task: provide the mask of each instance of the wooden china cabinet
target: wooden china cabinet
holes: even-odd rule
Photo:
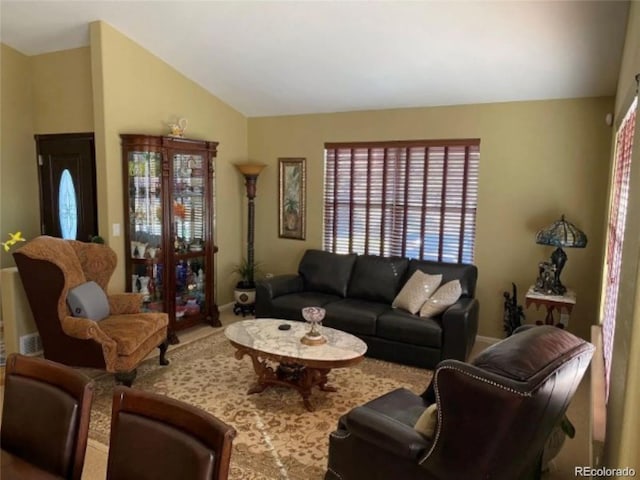
[[[129,291],[138,292],[144,295],[144,309],[148,311],[163,311],[169,313],[169,338],[171,343],[179,343],[175,332],[202,322],[207,322],[214,326],[220,326],[219,314],[214,295],[214,258],[217,248],[214,244],[214,160],[218,143],[165,136],[121,134],[123,158],[126,262],[126,284]]]

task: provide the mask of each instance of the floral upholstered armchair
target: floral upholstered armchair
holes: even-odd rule
[[[141,313],[142,295],[133,293],[106,294],[106,289],[117,262],[116,254],[111,248],[105,245],[68,240],[41,235],[29,242],[13,254],[42,342],[45,358],[71,366],[103,369],[115,374],[116,381],[130,386],[135,378],[137,367],[154,348],[160,348],[160,365],[169,364],[166,358],[168,317],[166,313]],[[68,300],[73,292],[86,285],[94,288],[94,293],[104,299],[104,314],[93,320],[91,315],[80,316],[77,310],[71,311]]]

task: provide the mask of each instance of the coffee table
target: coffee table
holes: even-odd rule
[[[306,322],[262,318],[235,322],[225,329],[225,336],[236,349],[235,357],[241,360],[245,354],[250,357],[255,371],[258,377],[256,383],[250,387],[248,394],[258,393],[273,385],[284,386],[296,389],[302,397],[304,405],[309,411],[314,411],[309,399],[313,387],[318,387],[321,391],[336,392],[335,388],[327,384],[327,376],[332,368],[348,367],[358,363],[362,360],[367,348],[364,342],[351,334],[327,327],[320,327],[322,333],[328,341],[324,344],[311,346],[303,344],[300,340],[310,328]],[[277,327],[290,324],[289,330],[281,330]]]

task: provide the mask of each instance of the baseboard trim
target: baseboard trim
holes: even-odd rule
[[[476,341],[479,341],[485,343],[492,344],[496,343],[502,339],[499,338],[486,336],[478,335],[476,337]]]
[[[235,303],[233,302],[229,302],[229,303],[217,306],[219,311],[224,311],[231,310],[233,307]]]

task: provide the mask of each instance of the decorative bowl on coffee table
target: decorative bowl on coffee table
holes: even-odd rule
[[[321,345],[327,342],[327,339],[320,333],[320,325],[325,316],[326,312],[324,308],[318,307],[306,307],[302,309],[302,316],[310,325],[310,329],[300,340],[303,344],[311,346],[317,345]]]

